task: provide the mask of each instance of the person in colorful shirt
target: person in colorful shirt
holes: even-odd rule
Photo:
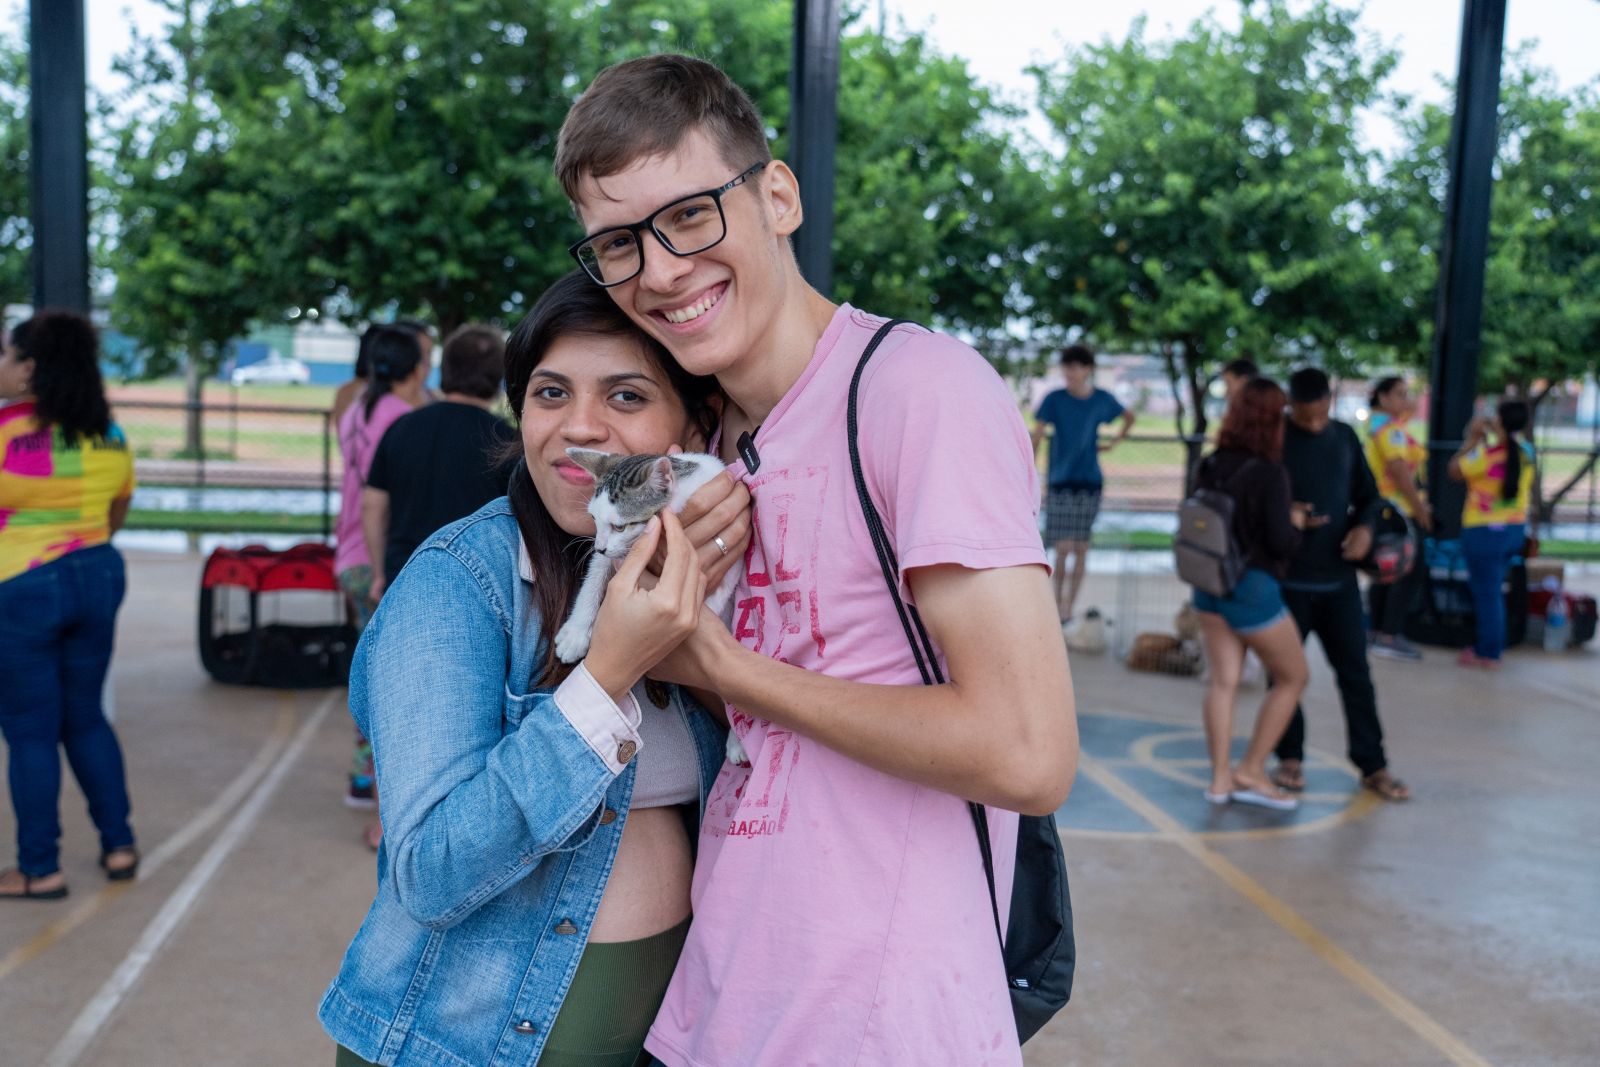
[[[1463,445],[1449,463],[1450,477],[1466,483],[1467,494],[1462,516],[1462,546],[1474,608],[1476,635],[1474,647],[1462,651],[1460,662],[1466,667],[1498,668],[1505,643],[1505,615],[1502,589],[1511,558],[1522,550],[1526,539],[1526,520],[1535,468],[1534,448],[1524,437],[1530,419],[1526,403],[1511,400],[1500,403],[1493,417],[1479,415],[1469,424]]]
[[[602,71],[569,112],[558,139],[555,170],[585,232],[570,250],[595,283],[690,374],[715,374],[729,401],[711,447],[751,489],[754,531],[729,624],[703,609],[696,630],[656,667],[656,677],[720,695],[748,760],[723,763],[700,822],[689,936],[645,1048],[669,1067],[787,1067],[794,1064],[945,1064],[1021,1067],[1021,1053],[979,843],[966,800],[987,805],[1001,927],[1007,919],[1020,813],[1054,813],[1064,801],[1076,771],[1077,735],[1071,679],[1037,522],[1040,486],[1027,431],[1010,389],[979,353],[952,337],[904,323],[886,334],[858,383],[859,462],[898,563],[897,594],[914,602],[947,669],[947,684],[922,685],[853,483],[846,400],[857,365],[884,319],[829,300],[805,282],[789,242],[804,214],[795,173],[771,154],[764,121],[746,94],[715,66],[683,55],[652,55]]]
[[[112,652],[116,616],[125,591],[125,562],[109,540],[125,519],[134,486],[133,461],[121,429],[113,424],[98,365],[98,337],[88,319],[66,311],[43,311],[13,329],[0,358],[0,466],[0,727],[9,748],[9,780],[17,827],[18,867],[0,873],[0,899],[58,899],[69,891],[59,865],[61,748],[85,796],[100,838],[101,867],[112,881],[133,878],[138,866],[121,748],[101,704]]]
[[[1387,377],[1377,380],[1370,395],[1371,418],[1367,430],[1366,454],[1381,495],[1394,503],[1397,509],[1424,534],[1432,531],[1432,511],[1420,488],[1428,451],[1410,432],[1409,421],[1416,409],[1406,381],[1398,377]],[[1404,626],[1420,588],[1421,572],[1417,570],[1390,585],[1375,583],[1369,588],[1368,603],[1372,634],[1371,653],[1376,656],[1414,662],[1422,659],[1421,653],[1404,637]]]
[[[374,456],[390,425],[425,402],[425,381],[431,369],[416,331],[393,324],[369,329],[362,342],[369,360],[371,379],[361,400],[348,406],[336,425],[343,464],[340,513],[335,528],[335,569],[340,585],[352,607],[358,630],[365,628],[377,604],[372,595],[374,551],[381,560],[385,546],[367,546],[362,523],[362,497]],[[345,800],[348,807],[372,810],[378,803],[370,742],[357,732]],[[375,816],[364,833],[369,847],[376,848],[381,835],[381,823]]]

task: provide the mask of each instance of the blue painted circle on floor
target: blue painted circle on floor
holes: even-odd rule
[[[1219,806],[1208,804],[1202,795],[1209,782],[1209,765],[1203,728],[1198,721],[1192,726],[1115,715],[1079,714],[1081,752],[1101,770],[1112,775],[1185,830],[1202,833],[1254,831],[1306,827],[1342,814],[1360,795],[1359,780],[1354,769],[1341,760],[1307,749],[1305,768],[1307,787],[1296,810],[1286,813],[1238,803]],[[1056,817],[1061,830],[1135,834],[1156,832],[1155,826],[1113,791],[1080,769],[1068,800]],[[1242,755],[1246,741],[1236,737],[1233,748],[1235,759]]]

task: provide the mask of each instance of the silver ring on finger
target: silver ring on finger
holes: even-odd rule
[[[713,543],[722,555],[726,555],[728,551],[728,547],[721,536],[719,535],[713,537]]]

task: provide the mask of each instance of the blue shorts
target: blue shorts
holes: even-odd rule
[[[1237,634],[1250,634],[1270,628],[1288,613],[1282,596],[1280,582],[1268,572],[1257,568],[1249,568],[1229,596],[1221,597],[1196,589],[1193,594],[1193,603],[1196,611],[1220,615]]]

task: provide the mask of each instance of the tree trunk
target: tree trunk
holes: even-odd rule
[[[185,434],[184,455],[197,460],[203,459],[203,432],[201,407],[203,384],[201,355],[189,347],[185,353],[184,367],[185,371],[185,399],[187,407],[185,414]]]
[[[1203,457],[1204,440],[1208,427],[1208,420],[1205,409],[1206,380],[1202,370],[1205,350],[1202,344],[1193,337],[1184,338],[1182,365],[1183,376],[1188,387],[1192,414],[1192,429],[1185,439],[1185,496],[1195,489],[1200,462]]]

